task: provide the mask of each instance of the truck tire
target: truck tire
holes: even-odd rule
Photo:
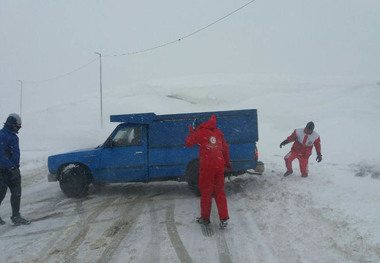
[[[200,196],[200,191],[198,182],[199,176],[199,160],[192,160],[194,161],[190,162],[187,168],[186,172],[186,176],[189,188],[198,196]]]
[[[89,187],[88,178],[88,174],[85,168],[81,166],[77,165],[70,165],[65,168],[61,171],[59,181],[60,187],[64,194],[68,197],[82,197],[86,195],[88,191],[88,185]]]

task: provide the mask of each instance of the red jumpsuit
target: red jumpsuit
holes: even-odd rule
[[[201,217],[206,220],[210,219],[211,208],[212,204],[212,194],[214,196],[218,211],[220,220],[229,218],[227,203],[224,186],[224,167],[231,169],[228,144],[226,142],[222,133],[219,129],[216,129],[216,119],[215,115],[212,115],[209,121],[201,124],[195,131],[191,131],[187,137],[185,144],[187,148],[195,145],[199,145],[200,172],[199,173],[199,186],[201,194],[200,204],[201,208]]]
[[[313,131],[311,134],[307,134],[304,128],[300,128],[295,130],[288,138],[287,136],[287,141],[290,142],[294,141],[293,145],[290,152],[284,157],[286,166],[288,171],[292,171],[292,162],[296,157],[299,161],[300,169],[303,176],[308,176],[308,160],[312,152],[313,144],[317,153],[320,153],[321,151],[320,137],[319,134]]]

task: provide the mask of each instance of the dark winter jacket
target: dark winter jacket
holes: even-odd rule
[[[209,121],[201,124],[196,130],[190,133],[186,139],[185,145],[188,147],[199,144],[200,169],[205,170],[214,169],[218,167],[222,167],[226,166],[229,170],[231,167],[229,152],[229,148],[227,144],[221,131],[216,128],[216,119],[215,115],[212,115]]]
[[[15,166],[19,166],[20,160],[19,138],[18,137],[15,132],[12,132],[5,124],[3,128],[3,129],[0,130],[0,168],[9,169]]]

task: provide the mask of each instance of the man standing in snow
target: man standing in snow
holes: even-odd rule
[[[21,176],[19,168],[20,166],[20,158],[19,139],[17,135],[18,132],[21,127],[21,117],[13,112],[7,119],[2,130],[0,130],[0,205],[6,195],[7,189],[8,187],[11,192],[11,198],[10,198],[12,210],[11,220],[14,225],[27,224],[31,222],[21,217],[19,210],[20,210],[21,190]],[[0,218],[0,226],[6,223]]]
[[[216,119],[215,115],[212,115],[209,121],[201,124],[195,130],[191,125],[189,126],[190,134],[187,136],[185,144],[187,148],[195,145],[199,145],[199,157],[200,161],[199,182],[199,186],[201,194],[200,202],[201,210],[201,217],[196,219],[199,224],[207,225],[210,224],[210,217],[212,202],[212,196],[214,196],[219,215],[220,225],[223,228],[227,226],[229,217],[224,186],[225,177],[224,179],[225,166],[229,171],[231,168],[229,153],[229,148],[221,131],[216,128]]]
[[[317,163],[322,161],[320,138],[319,134],[314,131],[315,124],[311,121],[305,127],[294,130],[292,134],[285,140],[280,144],[280,149],[287,144],[294,141],[293,145],[290,152],[284,157],[287,170],[283,176],[287,176],[293,173],[292,166],[292,162],[296,157],[299,161],[299,163],[302,177],[308,177],[308,160],[312,152],[313,144],[315,148],[317,153]]]

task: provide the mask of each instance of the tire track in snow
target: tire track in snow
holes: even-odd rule
[[[160,223],[158,222],[159,216],[157,211],[161,210],[163,208],[157,208],[157,207],[154,201],[153,200],[149,202],[150,229],[150,238],[149,242],[147,246],[147,251],[149,251],[149,253],[145,253],[143,257],[142,262],[150,263],[154,263],[157,262],[157,258],[160,258],[161,253],[161,241],[160,230],[161,226],[159,225]]]
[[[219,261],[221,263],[232,263],[231,256],[228,245],[227,244],[224,233],[225,230],[223,229],[219,229],[219,231],[214,231],[214,233],[217,232],[216,236],[217,248],[218,249]]]
[[[71,224],[75,219],[76,221],[75,216],[69,216],[65,221],[63,225],[61,228],[63,227],[62,231],[56,231],[52,237],[50,238],[51,242],[51,243],[46,244],[46,245],[41,251],[38,256],[38,259],[35,259],[36,262],[40,261],[43,262],[47,262],[52,256],[57,254],[60,253],[60,250],[55,248],[58,247],[65,246],[65,244],[63,244],[62,235],[64,235],[74,227],[75,227],[77,223]],[[74,211],[78,213],[80,210],[80,204],[81,200],[75,200],[75,206]]]
[[[90,227],[90,224],[94,222],[97,217],[103,212],[105,208],[109,207],[117,198],[118,197],[112,197],[110,198],[109,198],[96,208],[95,209],[87,218],[83,218],[79,224],[79,229],[80,229],[79,233],[75,238],[69,247],[65,252],[65,259],[68,258],[65,262],[77,262],[76,258],[78,253],[77,248],[82,244],[85,239]]]
[[[155,205],[156,201],[160,203],[162,195],[167,194],[168,190],[162,191],[156,185],[153,191],[145,186],[139,187],[133,186],[125,196],[129,198],[131,194],[135,195],[133,200],[129,199],[122,203],[121,203],[123,211],[119,217],[121,222],[123,222],[121,227],[114,236],[111,241],[96,262],[110,262],[113,258],[117,258],[117,253],[121,253],[122,249],[118,249],[128,233],[134,226],[143,212],[145,206],[149,204],[150,209],[149,212],[152,223],[151,226],[151,236],[150,241],[148,244],[149,253],[144,254],[144,260],[141,262],[157,262],[157,255],[159,255],[162,240],[153,234],[159,232],[161,228],[157,223],[158,213],[156,212],[165,209],[163,208],[157,209]],[[119,228],[117,221],[110,229]],[[107,237],[107,232],[102,235]],[[165,207],[168,205],[164,202]]]
[[[15,226],[11,225],[12,224],[9,224],[1,226],[0,237],[0,239],[5,239],[10,238],[10,236],[6,236],[4,235],[11,231],[15,229]]]
[[[213,234],[210,236],[215,240],[218,253],[219,262],[222,263],[231,263],[232,261],[230,252],[225,236],[225,232],[229,231],[228,227],[225,229],[220,229],[218,225],[216,228],[218,228],[214,230],[215,226],[209,226],[211,229]],[[213,216],[212,221],[215,222],[219,222],[219,218],[217,214],[215,213],[211,215]]]
[[[85,209],[83,205],[83,200],[78,200],[76,204],[75,211],[80,217],[78,221],[74,226],[69,228],[64,234],[63,232],[63,237],[51,248],[45,257],[43,261],[48,261],[52,256],[57,255],[63,257],[63,262],[76,262],[76,258],[78,253],[77,248],[81,245],[85,238],[89,230],[90,224],[103,212],[105,208],[110,206],[117,198],[116,196],[108,198],[99,205],[93,209],[93,211],[86,217]],[[56,233],[59,234],[62,236],[62,233]]]
[[[178,233],[174,217],[174,203],[171,203],[167,210],[166,217],[166,225],[169,236],[174,249],[180,261],[184,263],[193,263],[192,259],[184,246],[180,237]]]
[[[109,236],[109,230],[115,230],[115,233],[111,234],[112,240],[103,252],[99,259],[95,262],[100,263],[106,263],[110,262],[114,255],[117,251],[121,243],[124,239],[131,228],[134,224],[141,213],[143,209],[145,199],[138,196],[136,196],[134,200],[128,200],[124,203],[122,203],[123,207],[122,206],[123,211],[119,217],[119,218],[103,235]]]
[[[64,198],[63,194],[62,196],[59,196],[51,198],[40,200],[36,202],[35,203],[35,204],[39,203],[43,203],[44,205],[40,208],[33,211],[32,213],[28,214],[28,219],[29,217],[32,222],[43,220],[46,218],[53,217],[57,216],[60,213],[55,212],[51,213],[52,209],[54,211],[57,206]],[[7,227],[1,227],[0,230],[0,238],[6,234],[7,233],[15,229],[14,226],[9,224]],[[26,198],[30,195],[27,195],[27,196],[23,198]],[[41,214],[45,214],[46,215],[41,215]]]
[[[271,246],[267,244],[262,232],[258,226],[254,219],[254,215],[245,211],[241,212],[236,206],[229,208],[234,215],[231,223],[224,231],[228,238],[233,242],[236,236],[239,237],[239,243],[244,237],[248,242],[241,245],[247,246],[246,251],[244,256],[235,255],[242,260],[248,260],[251,262],[280,262],[273,253]],[[243,178],[239,180],[235,179],[228,184],[228,192],[233,192],[235,201],[234,204],[238,205],[240,202],[245,209],[250,209],[250,202],[255,202],[255,200],[245,189],[244,183],[239,183],[240,180],[244,182]],[[232,230],[234,231],[232,235],[227,234]],[[239,247],[240,249],[244,249],[246,247]],[[262,187],[261,185],[257,185],[257,187]],[[243,231],[241,233],[237,231]]]
[[[65,215],[65,213],[61,211],[54,211],[60,207],[74,202],[66,202],[67,198],[62,194],[56,196],[34,201],[33,203],[35,206],[41,203],[41,207],[39,207],[27,215],[31,219],[32,223],[45,220],[51,218],[62,218],[67,217],[65,221],[61,222],[59,226],[54,226],[48,225],[48,227],[43,229],[32,232],[28,232],[23,234],[19,234],[10,236],[1,236],[4,234],[16,228],[16,227],[9,225],[10,229],[0,234],[1,238],[19,238],[42,235],[46,233],[50,233],[50,242],[40,249],[39,250],[36,257],[27,259],[31,262],[41,262],[41,259],[46,258],[48,252],[51,249],[52,245],[56,243],[60,236],[69,228],[70,228],[76,225],[71,223],[76,219],[72,216]],[[38,194],[38,192],[32,192],[27,194],[25,198],[30,198],[30,196]],[[30,243],[25,243],[22,248],[30,247]],[[77,208],[77,201],[75,205]],[[19,226],[18,228],[23,226]]]
[[[18,234],[10,236],[6,236],[0,237],[0,241],[2,239],[17,238],[21,238],[30,236],[35,235],[40,235],[48,233],[52,233],[60,231],[68,228],[67,224],[66,226],[61,226],[53,228],[49,228],[49,229],[32,232],[30,232],[26,234]],[[9,226],[13,229],[15,229],[16,226]]]

